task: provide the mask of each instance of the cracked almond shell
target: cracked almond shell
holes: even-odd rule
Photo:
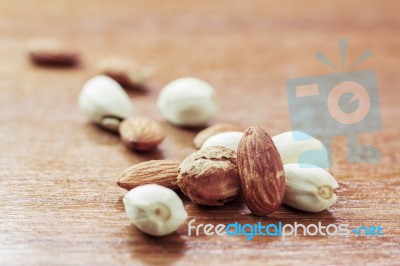
[[[207,147],[191,154],[183,160],[179,167],[178,184],[183,193],[189,197],[191,201],[197,204],[213,206],[221,206],[237,197],[240,190],[239,185],[239,180],[236,163],[236,152],[227,148],[221,147]]]

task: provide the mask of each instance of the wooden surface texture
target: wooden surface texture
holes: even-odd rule
[[[400,265],[400,161],[399,90],[400,34],[399,1],[178,1],[0,1],[0,265],[255,265]],[[335,62],[340,62],[338,41],[342,36],[348,39],[348,62],[352,62],[370,48],[374,55],[355,69],[374,69],[377,74],[383,128],[378,132],[362,134],[361,141],[379,148],[382,156],[380,164],[348,164],[346,160],[345,137],[338,137],[334,142],[334,165],[330,171],[339,180],[338,201],[330,210],[314,214],[304,213],[284,206],[267,218],[253,217],[239,200],[220,208],[197,207],[183,197],[190,219],[196,219],[196,223],[262,222],[267,223],[346,223],[352,227],[378,225],[384,228],[384,235],[377,237],[294,237],[284,240],[277,237],[256,237],[248,242],[243,237],[187,236],[187,222],[173,234],[162,238],[150,237],[141,233],[128,222],[121,199],[125,192],[114,184],[115,177],[128,166],[149,159],[182,159],[194,150],[191,143],[196,131],[176,128],[164,121],[155,104],[159,90],[172,79],[188,75],[204,79],[215,87],[220,97],[221,114],[210,123],[235,122],[245,127],[257,123],[273,135],[291,129],[286,91],[286,79],[327,74],[335,71],[315,60],[315,53],[320,50]],[[137,113],[162,121],[168,136],[157,151],[145,154],[135,154],[125,148],[117,135],[106,132],[90,124],[78,109],[77,98],[84,82],[95,74],[94,66],[97,60],[110,55],[120,55],[135,59],[156,71],[148,83],[148,93],[130,92]],[[83,65],[74,69],[39,68],[30,64],[25,54],[27,41],[38,37],[53,37],[77,47],[83,54]]]

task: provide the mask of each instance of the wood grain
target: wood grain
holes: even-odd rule
[[[394,265],[400,262],[400,157],[398,92],[400,51],[398,1],[254,1],[155,1],[33,1],[0,1],[0,211],[0,265],[185,265],[323,265]],[[321,51],[339,63],[338,40],[341,36],[349,39],[348,62],[352,62],[368,48],[375,54],[357,69],[376,69],[383,126],[381,131],[361,135],[361,141],[379,148],[382,156],[380,164],[350,164],[346,162],[345,138],[339,137],[334,142],[334,165],[332,172],[340,182],[339,201],[329,211],[313,214],[299,212],[284,206],[261,222],[347,223],[352,227],[363,225],[379,225],[384,228],[384,237],[294,237],[287,240],[259,236],[248,242],[243,237],[187,236],[187,223],[174,234],[163,238],[155,238],[144,235],[128,223],[121,200],[124,193],[113,181],[121,171],[133,164],[151,159],[181,160],[193,150],[191,143],[196,131],[176,128],[163,121],[168,136],[156,152],[136,155],[124,147],[118,136],[104,131],[88,123],[77,107],[77,98],[83,82],[95,74],[94,69],[96,61],[111,54],[133,58],[154,69],[155,73],[148,84],[148,93],[130,92],[137,112],[162,121],[162,117],[155,107],[158,91],[168,82],[178,77],[190,75],[206,80],[216,88],[220,96],[222,112],[212,123],[237,123],[244,127],[257,123],[273,135],[290,129],[285,82],[289,78],[327,74],[335,72],[314,59],[315,53]],[[39,68],[31,65],[26,57],[26,41],[37,37],[53,37],[81,49],[83,56],[83,65],[76,69]],[[196,207],[184,198],[190,219],[196,219],[196,223],[256,222],[261,219],[250,215],[239,199],[221,208]]]

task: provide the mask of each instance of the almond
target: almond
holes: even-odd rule
[[[323,143],[319,140],[311,136],[304,132],[298,131],[288,131],[272,137],[272,139],[280,154],[282,161],[284,165],[289,164],[295,163],[304,164],[313,164],[323,168],[329,168],[329,158],[327,150]]]
[[[286,190],[283,202],[284,203],[294,208],[305,211],[312,212],[318,212],[329,208],[337,201],[337,196],[334,191],[339,188],[339,185],[333,176],[325,170],[315,165],[305,164],[285,164],[284,166],[286,178]]]
[[[193,140],[193,144],[196,149],[200,149],[208,138],[209,138],[220,133],[231,131],[241,131],[244,129],[238,125],[234,124],[217,124],[219,125],[214,125],[207,128],[201,131],[197,134]]]
[[[85,83],[79,96],[79,107],[84,114],[90,119],[90,121],[108,130],[117,131],[118,133],[119,126],[122,120],[131,116],[135,113],[135,109],[131,100],[128,95],[118,83],[112,79],[106,76],[95,76]]]
[[[126,146],[134,150],[139,151],[148,151],[153,149],[158,146],[159,143],[161,143],[165,136],[165,132],[162,126],[158,123],[149,119],[142,117],[132,117],[125,120],[120,124],[119,128],[119,132],[122,140]]]
[[[216,90],[209,83],[193,77],[183,77],[174,80],[162,88],[157,99],[157,104],[158,108],[167,121],[176,126],[190,128],[202,126],[217,115],[219,111],[219,102]]]
[[[220,146],[228,148],[236,152],[240,141],[243,135],[243,132],[239,131],[230,131],[226,132],[223,132],[210,137],[204,143],[201,149],[203,149],[210,146]]]
[[[282,203],[284,197],[285,187],[285,179],[284,170],[281,158],[271,138],[263,129],[255,125],[246,129],[242,138],[239,144],[237,156],[237,163],[240,180],[240,185],[244,200],[251,212],[256,215],[265,216],[277,210]]]
[[[128,168],[119,175],[116,181],[117,185],[125,189],[130,190],[138,186],[149,184],[157,184],[175,190],[179,188],[176,183],[179,170],[178,165],[176,162],[168,160],[151,160],[134,165]]]
[[[34,40],[29,43],[28,52],[30,59],[34,64],[48,66],[59,66],[72,67],[78,65],[80,61],[80,53],[70,47],[55,40],[49,39],[43,39],[41,40]]]
[[[140,64],[134,61],[127,58],[114,56],[115,57],[108,57],[101,60],[97,63],[97,68],[100,73],[106,75],[115,80],[122,86],[126,88],[141,88],[144,82],[147,80],[151,73],[150,69],[143,68]]]

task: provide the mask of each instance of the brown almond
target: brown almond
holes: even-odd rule
[[[255,125],[246,129],[242,138],[239,144],[237,158],[238,169],[240,178],[240,185],[244,200],[251,212],[256,215],[265,216],[277,210],[282,203],[285,190],[285,179],[284,170],[281,158],[270,136],[261,128]]]
[[[176,183],[179,169],[177,163],[173,161],[167,160],[151,160],[134,165],[128,168],[119,175],[116,181],[117,185],[125,189],[130,190],[138,186],[149,184],[156,184],[167,187],[174,190],[179,189]]]
[[[153,149],[157,147],[163,140],[165,136],[165,132],[162,126],[158,123],[149,119],[142,117],[130,117],[121,122],[119,126],[119,132],[122,140],[126,146],[134,150],[139,151],[148,151]]]
[[[146,69],[141,66],[136,62],[127,58],[114,56],[115,57],[108,57],[101,60],[97,63],[97,68],[100,73],[106,75],[115,80],[122,86],[126,88],[143,88],[143,83],[147,80],[150,75],[150,70]]]
[[[41,40],[34,40],[29,43],[28,53],[30,59],[34,64],[46,66],[57,66],[72,67],[78,65],[80,62],[80,53],[70,47],[55,40],[47,39]]]
[[[193,144],[196,149],[201,149],[202,146],[207,139],[217,134],[230,131],[241,131],[244,129],[238,125],[234,124],[217,124],[219,125],[214,125],[207,128],[201,131],[197,134],[193,140]]]

